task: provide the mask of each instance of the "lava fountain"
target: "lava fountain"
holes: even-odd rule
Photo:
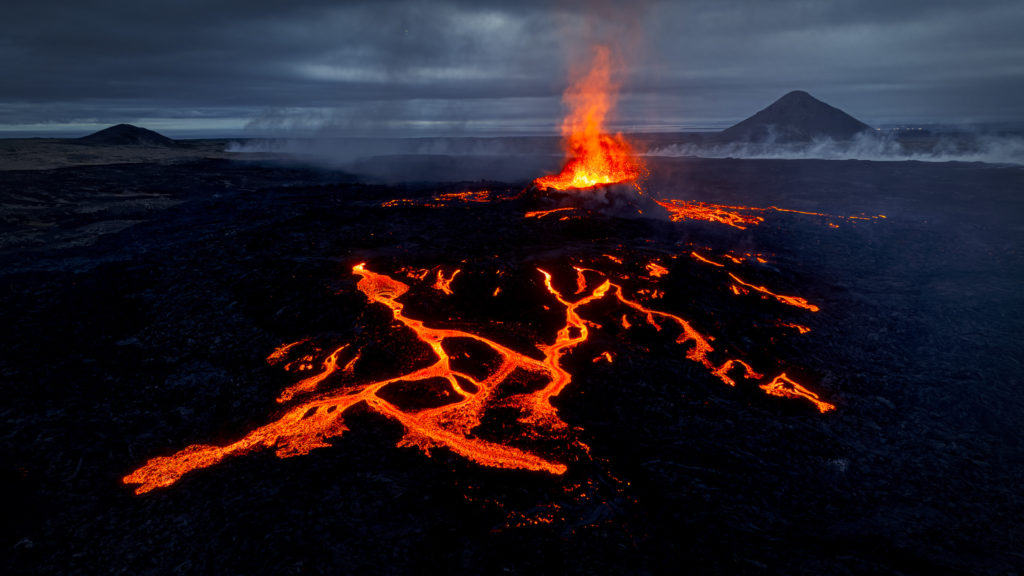
[[[560,173],[537,178],[533,183],[542,190],[558,190],[581,189],[602,185],[633,182],[644,173],[644,165],[621,134],[610,134],[605,131],[605,120],[616,104],[618,86],[612,80],[612,59],[610,49],[606,46],[597,46],[594,51],[594,56],[587,73],[570,84],[563,97],[570,109],[561,126],[568,160]]]

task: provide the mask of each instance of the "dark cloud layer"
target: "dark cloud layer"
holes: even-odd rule
[[[870,0],[835,2],[784,0],[777,2],[718,1],[621,3],[513,1],[389,2],[284,2],[265,0],[62,2],[43,0],[3,8],[0,23],[0,126],[14,127],[50,123],[72,126],[148,119],[163,127],[217,131],[248,124],[264,128],[328,128],[343,132],[425,133],[543,131],[556,127],[560,114],[559,97],[572,62],[581,62],[592,42],[616,42],[626,64],[619,120],[622,126],[646,129],[720,125],[751,113],[790,89],[803,88],[871,123],[940,121],[965,122],[1024,119],[1024,6],[1017,0],[959,2]]]

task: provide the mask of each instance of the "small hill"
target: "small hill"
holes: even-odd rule
[[[834,140],[849,140],[856,134],[863,131],[872,130],[869,126],[846,113],[815,98],[806,92],[797,90],[787,93],[769,106],[752,116],[721,132],[716,140],[754,142],[774,141],[783,143],[790,142],[806,142],[818,138],[830,138]]]
[[[93,145],[120,146],[158,147],[173,147],[177,145],[175,141],[154,131],[128,124],[118,124],[78,139],[81,143]]]

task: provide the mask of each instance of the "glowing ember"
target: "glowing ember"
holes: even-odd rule
[[[595,49],[595,55],[588,73],[571,84],[564,94],[564,99],[571,110],[563,122],[562,131],[569,160],[559,174],[546,176],[536,179],[535,184],[541,189],[567,190],[589,188],[593,186],[635,181],[643,173],[644,167],[641,161],[621,134],[607,134],[604,125],[609,112],[614,108],[618,86],[612,82],[611,52],[607,47],[600,46]]]
[[[601,330],[602,326],[583,317],[579,310],[610,295],[659,332],[669,330],[678,344],[687,347],[686,358],[698,363],[729,386],[735,386],[734,373],[753,381],[764,377],[741,359],[727,359],[717,367],[710,359],[712,339],[698,332],[685,318],[651,308],[627,296],[624,288],[596,270],[576,267],[578,299],[570,301],[555,287],[550,273],[539,269],[547,293],[564,308],[565,321],[550,344],[538,343],[534,354],[523,354],[482,336],[462,330],[433,328],[405,315],[401,299],[409,290],[409,285],[382,274],[374,273],[360,264],[352,269],[360,278],[356,286],[371,302],[390,308],[393,318],[433,351],[433,363],[403,375],[378,381],[359,383],[353,380],[353,368],[359,357],[358,353],[348,360],[337,379],[339,360],[349,345],[339,346],[321,362],[324,370],[285,389],[277,400],[283,404],[303,395],[307,399],[291,407],[275,421],[255,429],[237,441],[223,446],[192,445],[169,457],[156,457],[122,480],[127,484],[137,484],[136,494],[171,485],[188,472],[216,464],[226,458],[272,448],[280,458],[303,455],[315,449],[329,446],[328,440],[345,433],[344,414],[359,403],[402,424],[406,433],[397,445],[417,448],[429,455],[432,448],[443,447],[478,464],[499,468],[522,469],[562,474],[567,466],[513,445],[485,439],[474,434],[486,409],[498,404],[518,410],[520,424],[537,430],[568,430],[551,402],[573,380],[561,363],[564,356],[589,338],[591,328]],[[443,382],[447,404],[418,410],[404,409],[386,399],[391,384]],[[451,339],[472,340],[490,349],[499,361],[489,364],[485,375],[476,377],[453,367],[445,343]],[[759,386],[766,394],[810,400],[822,413],[835,407],[783,374]],[[496,401],[496,391],[515,373],[534,374],[545,383],[536,391],[516,393]],[[280,347],[267,359],[274,364],[301,341]],[[612,352],[604,351],[592,360],[613,362]],[[328,380],[337,381],[334,390],[320,391]],[[621,324],[626,331],[634,327],[622,313]],[[598,276],[596,288],[587,279],[588,273]],[[313,363],[309,354],[300,361],[303,366]],[[458,270],[446,279],[449,285]]]

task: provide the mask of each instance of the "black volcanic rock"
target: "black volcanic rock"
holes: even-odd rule
[[[175,141],[154,131],[128,124],[122,123],[99,131],[79,139],[82,143],[94,145],[121,146],[170,147],[178,145]]]
[[[1022,575],[1024,444],[1019,335],[1024,332],[1024,262],[1019,229],[1024,206],[1024,168],[977,163],[687,158],[649,156],[646,187],[661,198],[838,214],[887,213],[888,219],[852,220],[766,210],[763,223],[740,230],[715,221],[628,219],[579,210],[526,219],[525,211],[561,206],[557,194],[514,197],[521,186],[494,181],[373,185],[328,168],[220,159],[0,171],[0,356],[4,388],[0,478],[5,500],[0,574],[32,576],[135,573],[288,574],[461,572],[527,574],[677,574],[682,560],[698,574],[883,574]],[[434,356],[385,306],[368,300],[351,268],[358,262],[409,284],[403,311],[435,328],[472,331],[535,358],[568,319],[564,307],[545,289],[542,268],[570,302],[612,278],[620,285],[579,310],[591,333],[560,360],[573,378],[554,403],[567,427],[548,435],[519,421],[515,403],[548,373],[522,371],[504,381],[473,437],[544,451],[570,467],[563,475],[482,466],[446,449],[395,448],[404,436],[402,424],[361,405],[343,418],[347,431],[304,456],[278,459],[273,448],[192,472],[173,486],[137,496],[120,479],[144,463],[195,443],[228,444],[285,413],[277,394],[309,375],[264,360],[280,344],[304,338],[318,359],[339,346],[360,357],[349,374],[340,369],[311,394],[335,394],[433,362]],[[767,377],[787,372],[838,407],[820,415],[805,401],[766,395],[754,379],[727,385],[688,355],[674,321],[658,330],[636,308],[623,309],[617,296],[677,315],[714,340],[714,359],[746,358]],[[443,339],[453,367],[480,381],[502,355],[476,339]],[[811,314],[755,291],[737,295],[730,287],[738,279],[823,306]],[[461,270],[447,294],[407,273]],[[488,189],[485,202],[434,199]],[[654,260],[670,271],[656,280],[648,266]],[[781,322],[809,325],[803,336]]]
[[[806,142],[818,138],[829,138],[835,140],[848,140],[860,132],[871,130],[869,126],[846,113],[815,98],[806,92],[797,90],[788,93],[763,110],[748,118],[721,132],[718,139],[733,142],[741,141],[752,142],[774,141],[779,142]]]

